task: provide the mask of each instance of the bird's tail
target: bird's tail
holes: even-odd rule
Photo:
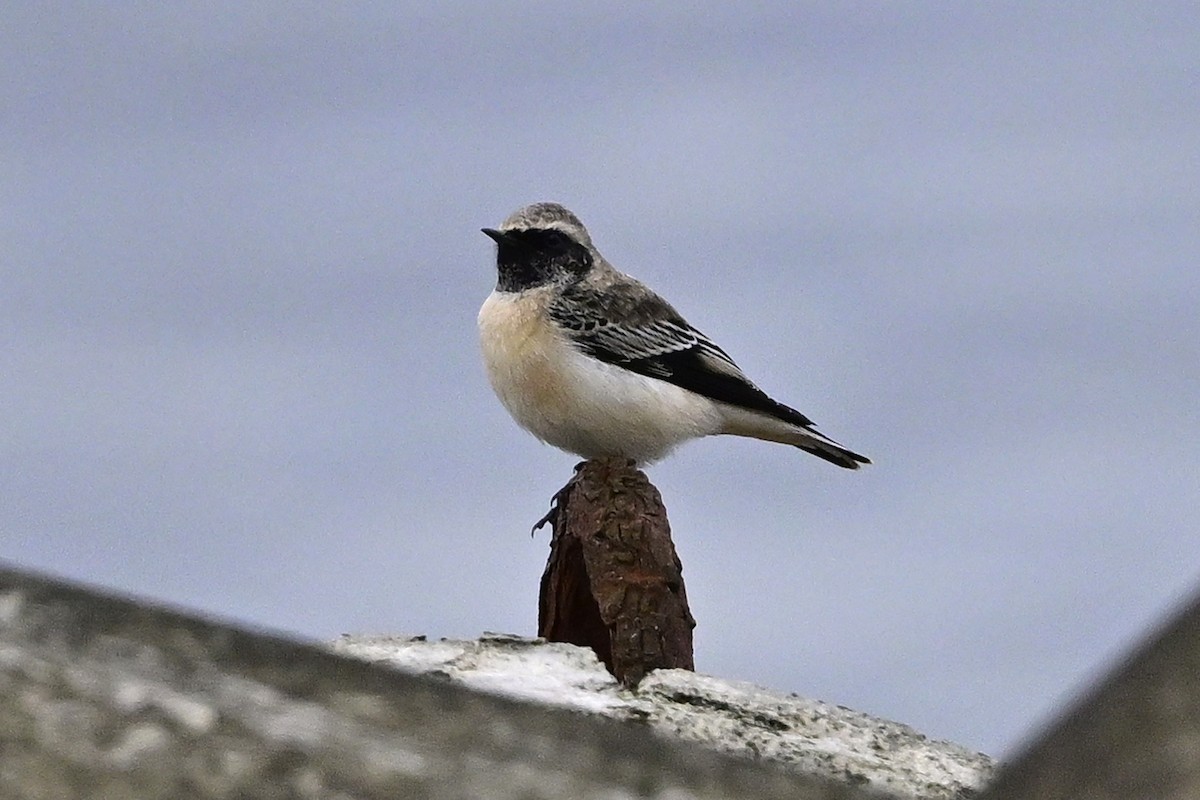
[[[747,409],[727,407],[724,433],[792,445],[838,466],[848,469],[858,469],[860,465],[872,463],[869,459],[844,447],[835,441],[815,430],[808,418],[779,403],[777,413],[771,414]]]
[[[872,463],[869,459],[844,447],[813,430],[809,429],[805,434],[796,436],[797,441],[787,442],[807,452],[841,467],[849,469],[858,469],[860,465]]]

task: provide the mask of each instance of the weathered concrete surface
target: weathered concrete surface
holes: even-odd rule
[[[710,798],[879,798],[865,788],[822,780],[656,738],[639,726],[489,696],[440,680],[381,669],[312,647],[109,596],[0,567],[0,797],[4,800],[134,800],[138,798],[316,798],[323,799],[575,798],[691,800]],[[1012,762],[982,796],[983,800],[1182,800],[1200,797],[1200,598],[1196,600]],[[780,720],[766,716],[761,726],[775,728]]]
[[[335,800],[358,798],[618,799],[795,798],[863,800],[874,795],[861,788],[821,780],[717,754],[697,746],[663,741],[645,728],[481,694],[443,680],[403,674],[273,636],[258,634],[0,567],[0,799],[55,800],[309,798]]]
[[[951,743],[928,740],[912,728],[832,705],[683,670],[659,670],[647,675],[635,689],[622,688],[587,647],[491,633],[478,640],[426,640],[422,637],[343,637],[332,645],[333,650],[418,673],[432,673],[477,689],[630,721],[643,721],[664,736],[696,742],[722,752],[782,763],[799,772],[857,785],[868,785],[911,800],[963,798],[972,795],[992,776],[994,765],[990,758]]]
[[[986,794],[987,800],[1195,800],[1200,797],[1200,599],[1198,595],[1097,686],[1081,696],[1069,711],[1006,766]]]

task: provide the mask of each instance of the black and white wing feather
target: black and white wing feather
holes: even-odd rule
[[[839,465],[852,468],[867,461],[811,429],[813,422],[799,412],[772,399],[747,378],[729,355],[704,334],[687,323],[670,304],[639,283],[628,278],[599,292],[580,286],[568,287],[550,308],[551,316],[568,334],[582,351],[597,359],[649,377],[666,381],[711,399],[740,408],[765,414],[810,432],[816,448],[799,446]]]

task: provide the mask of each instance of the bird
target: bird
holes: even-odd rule
[[[843,468],[856,469],[870,460],[816,431],[811,419],[770,397],[745,375],[726,351],[684,319],[674,307],[640,281],[617,270],[600,254],[580,219],[560,203],[538,202],[516,210],[497,228],[480,229],[496,243],[497,283],[481,307],[477,320],[485,369],[494,392],[518,425],[546,443],[588,460],[615,457],[646,465],[659,461],[685,441],[712,435],[727,434],[791,445]]]

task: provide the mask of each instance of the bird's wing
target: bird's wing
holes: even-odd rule
[[[671,305],[640,283],[627,278],[596,292],[585,284],[568,287],[551,306],[550,315],[583,352],[601,361],[650,377],[666,381],[714,400],[771,415],[798,426],[808,427],[813,423],[801,413],[773,400],[750,381],[727,353],[701,332],[687,323]]]

